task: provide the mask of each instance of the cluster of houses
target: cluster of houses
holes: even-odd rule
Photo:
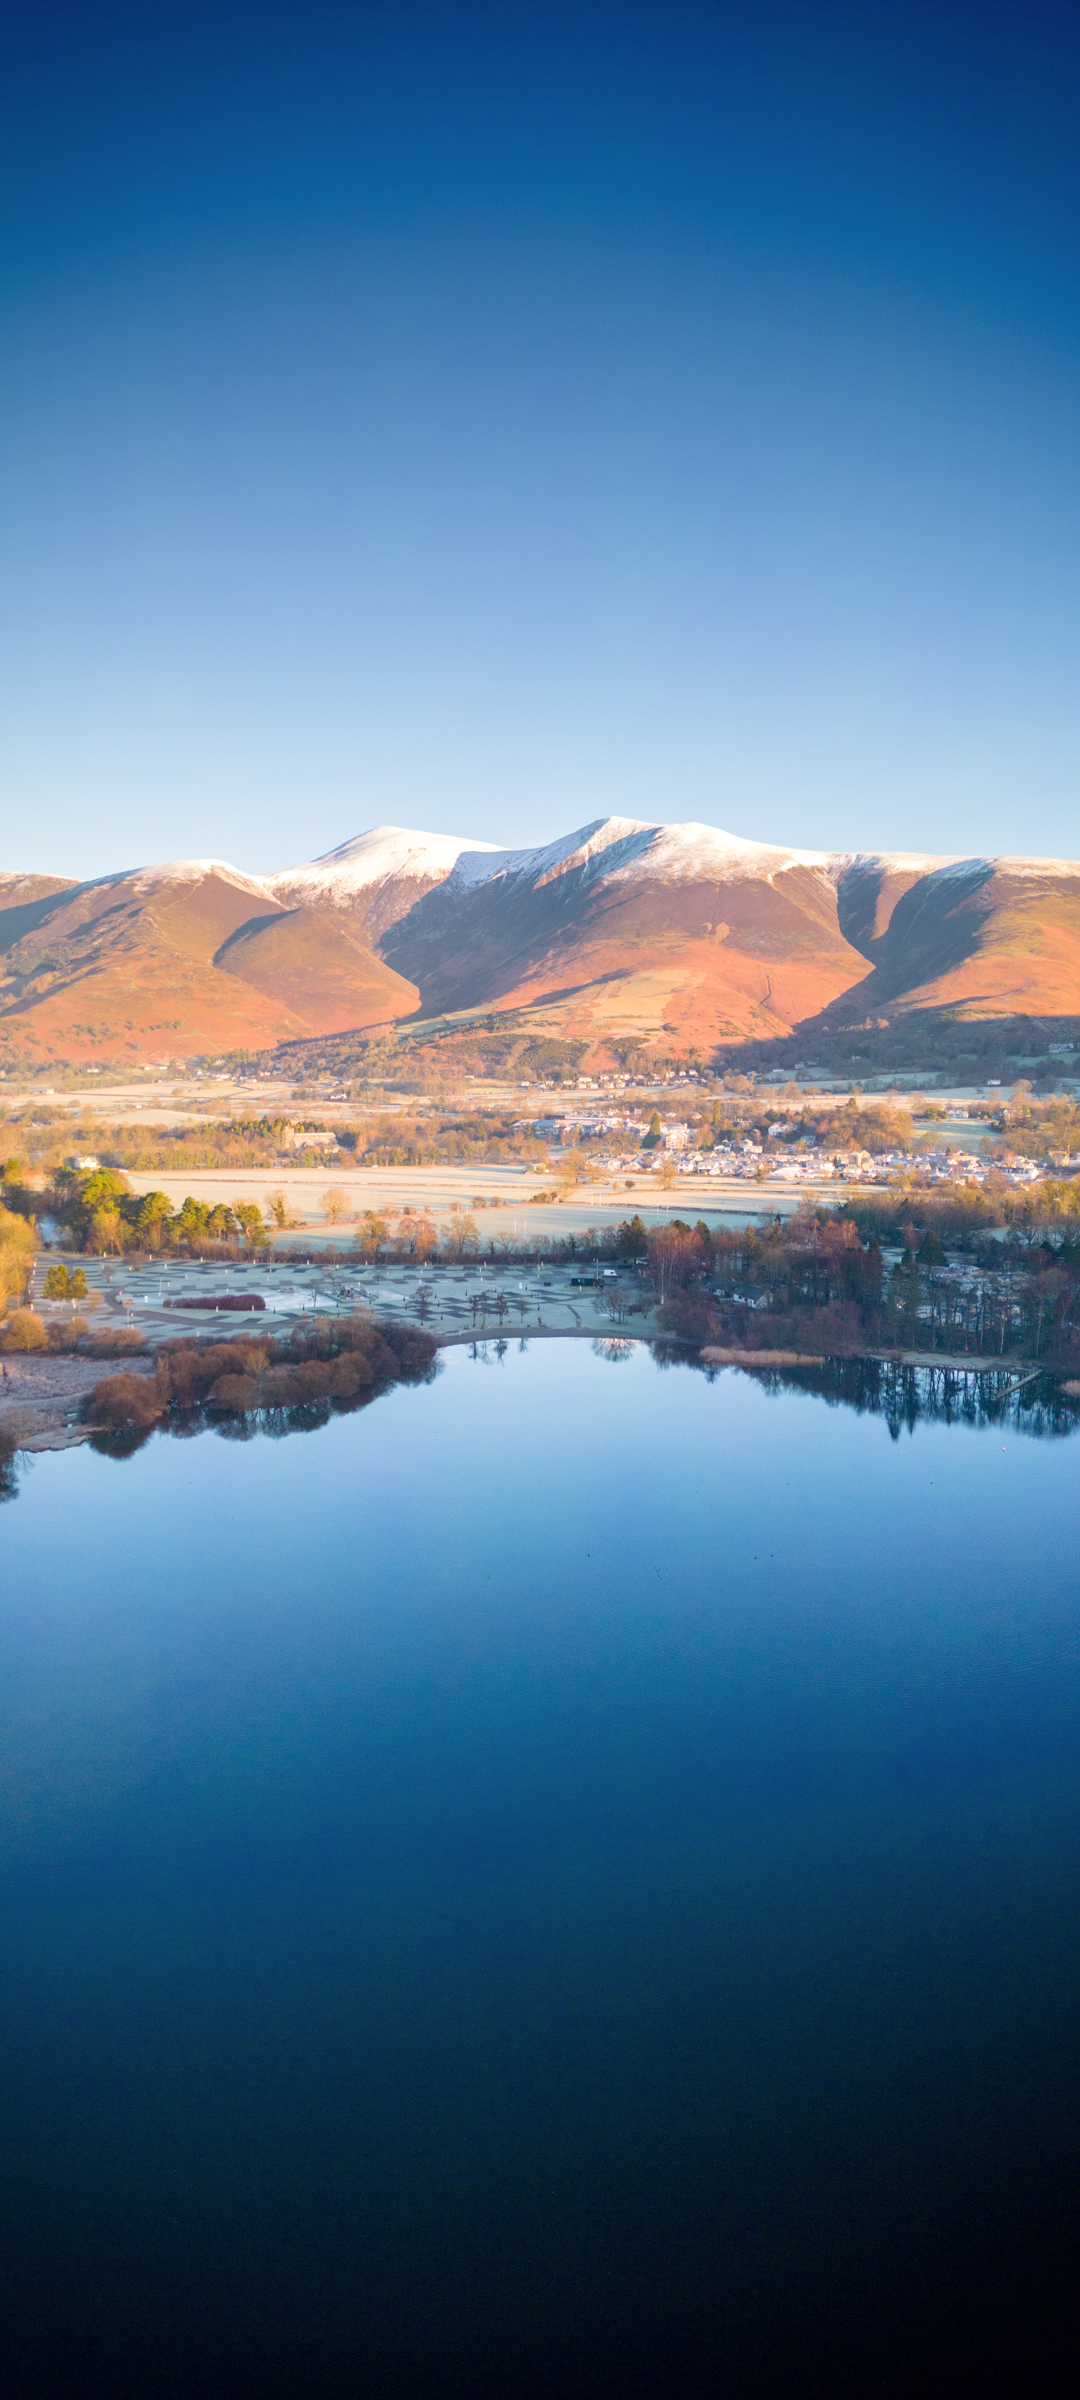
[[[933,1149],[897,1150],[872,1155],[861,1149],[823,1149],[813,1135],[802,1137],[797,1151],[775,1149],[791,1131],[790,1121],[781,1117],[767,1127],[764,1142],[754,1134],[722,1136],[709,1151],[693,1149],[694,1128],[686,1122],[666,1122],[652,1151],[641,1148],[648,1119],[639,1112],[576,1112],[532,1121],[536,1135],[565,1147],[608,1136],[603,1162],[609,1173],[659,1173],[666,1163],[678,1162],[680,1176],[758,1181],[764,1174],[770,1183],[811,1184],[856,1179],[862,1184],[887,1184],[899,1173],[916,1169],[933,1183],[980,1183],[992,1172],[1020,1186],[1037,1181],[1049,1170],[1029,1160],[990,1161],[955,1143]],[[958,1120],[968,1112],[957,1109]]]

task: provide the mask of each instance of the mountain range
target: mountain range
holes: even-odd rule
[[[637,1044],[700,1054],[945,1011],[964,1019],[1080,1019],[1080,863],[1060,860],[814,852],[761,844],[700,824],[653,824],[607,817],[540,849],[519,851],[388,826],[363,833],[316,862],[252,877],[219,860],[180,860],[82,881],[0,871],[0,1047],[9,1063],[167,1061],[364,1030],[507,1015],[523,1028],[580,1042],[603,1064]]]

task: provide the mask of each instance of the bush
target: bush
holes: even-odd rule
[[[89,1345],[90,1355],[106,1357],[145,1354],[149,1346],[146,1336],[134,1327],[124,1326],[92,1336]]]
[[[329,1368],[331,1395],[336,1398],[346,1399],[355,1397],[360,1390],[373,1384],[375,1377],[372,1362],[359,1351],[345,1352]]]
[[[274,1367],[266,1377],[268,1404],[278,1407],[289,1407],[306,1405],[329,1397],[331,1389],[331,1367],[320,1360],[310,1360],[291,1366]]]
[[[97,1385],[84,1404],[83,1414],[85,1422],[106,1430],[149,1429],[163,1414],[166,1400],[156,1378],[122,1373]]]
[[[423,1330],[408,1323],[386,1325],[375,1337],[376,1347],[369,1353],[380,1362],[376,1371],[393,1376],[421,1373],[430,1367],[436,1354],[437,1345]]]
[[[661,1321],[665,1328],[682,1340],[699,1343],[715,1341],[722,1330],[721,1320],[708,1299],[691,1291],[676,1291],[661,1312]]]
[[[47,1337],[46,1330],[41,1320],[31,1309],[17,1309],[3,1327],[3,1349],[15,1352],[26,1352],[39,1351],[47,1347]]]
[[[218,1378],[207,1395],[207,1405],[211,1410],[242,1414],[255,1409],[259,1403],[259,1385],[254,1377],[242,1374],[227,1374]]]

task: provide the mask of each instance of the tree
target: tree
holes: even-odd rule
[[[379,1256],[382,1241],[388,1237],[389,1229],[387,1219],[368,1209],[363,1212],[363,1231],[361,1237],[361,1249],[366,1260]]]
[[[266,1234],[260,1210],[254,1202],[236,1201],[233,1205],[233,1214],[239,1227],[251,1248],[257,1249],[266,1245]]]
[[[422,1262],[427,1258],[436,1245],[436,1232],[434,1224],[429,1215],[426,1214],[414,1224],[413,1238],[415,1253]]]
[[[467,1250],[475,1251],[479,1242],[478,1231],[474,1219],[468,1215],[459,1213],[452,1218],[449,1234],[449,1247],[453,1256],[460,1260]]]
[[[80,1267],[70,1271],[64,1263],[56,1263],[48,1269],[44,1284],[44,1295],[47,1299],[57,1301],[67,1300],[72,1302],[86,1298],[88,1288],[85,1273]]]
[[[179,1239],[193,1243],[207,1237],[211,1212],[208,1204],[188,1195],[184,1199],[175,1221],[175,1230]]]
[[[675,1224],[652,1234],[648,1243],[649,1268],[658,1302],[662,1307],[674,1288],[688,1284],[699,1275],[704,1263],[702,1245],[697,1235],[688,1226]]]
[[[271,1223],[278,1229],[285,1229],[288,1223],[287,1206],[284,1192],[277,1190],[267,1194],[266,1206]]]
[[[557,1164],[556,1172],[561,1181],[568,1186],[594,1180],[595,1171],[580,1148],[574,1148],[567,1152]]]
[[[339,1187],[331,1187],[322,1194],[321,1204],[326,1217],[332,1225],[336,1225],[347,1212],[349,1205],[348,1195]]]
[[[103,1254],[120,1254],[125,1247],[126,1229],[118,1209],[112,1204],[106,1203],[94,1210],[90,1221],[89,1236],[92,1248]]]
[[[620,1260],[633,1263],[646,1257],[648,1246],[648,1234],[640,1214],[636,1214],[628,1221],[624,1221],[617,1229],[615,1241],[616,1254]]]
[[[660,1144],[662,1137],[662,1131],[661,1122],[658,1110],[654,1109],[651,1118],[647,1134],[643,1137],[642,1148],[649,1149],[655,1148]]]
[[[162,1234],[171,1223],[172,1217],[171,1203],[162,1191],[154,1191],[145,1195],[140,1203],[136,1220],[136,1230],[141,1241],[151,1246],[157,1246]]]

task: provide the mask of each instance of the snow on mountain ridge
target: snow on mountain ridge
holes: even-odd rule
[[[631,859],[613,871],[613,880],[629,880],[653,873],[669,880],[731,880],[748,875],[770,876],[797,866],[828,868],[828,853],[758,842],[697,821],[688,822],[660,824],[649,829],[652,839]]]
[[[208,875],[213,875],[262,899],[273,897],[266,879],[250,876],[219,859],[206,858],[202,859],[182,859],[144,865],[136,869],[123,872],[119,875],[95,880],[108,881],[130,881],[139,894],[143,895],[162,885],[198,882]]]
[[[609,849],[640,836],[651,836],[656,829],[635,820],[614,817],[594,821],[538,849],[497,852],[495,865],[472,853],[464,853],[453,871],[455,881],[472,885],[504,876],[526,875],[538,884],[575,866],[587,866],[604,857]]]
[[[310,863],[276,872],[265,879],[270,890],[304,888],[333,897],[354,894],[387,880],[442,881],[451,873],[462,853],[496,853],[493,845],[442,834],[431,834],[408,828],[387,825],[371,828]]]
[[[650,822],[614,816],[595,820],[538,848],[512,849],[464,838],[393,826],[371,828],[314,861],[261,878],[253,886],[273,895],[304,893],[326,900],[345,900],[379,884],[404,881],[469,889],[492,881],[525,877],[537,884],[580,867],[615,881],[647,879],[728,881],[757,876],[767,879],[796,867],[815,869],[835,881],[851,873],[890,872],[921,876],[970,873],[984,866],[1027,876],[1080,874],[1077,862],[1015,857],[993,859],[889,851],[829,852],[754,840],[701,822]],[[211,867],[244,881],[218,862],[191,862],[200,873]]]
[[[981,869],[1029,877],[1080,875],[1080,862],[1061,859],[1002,854],[931,854],[896,852],[834,853],[828,862],[835,873],[881,870],[914,874],[920,877],[965,875]]]

